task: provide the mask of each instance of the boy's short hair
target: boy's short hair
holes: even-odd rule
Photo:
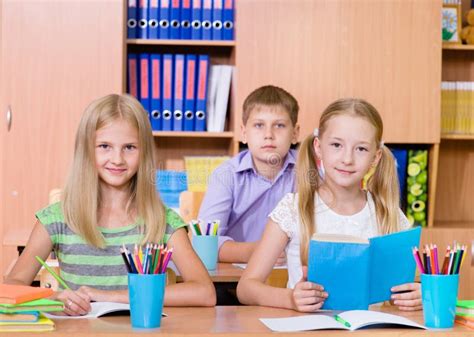
[[[288,114],[294,127],[297,123],[299,107],[297,101],[290,93],[279,87],[270,85],[266,85],[255,90],[248,95],[243,104],[243,109],[242,120],[244,125],[246,124],[251,113],[257,106],[281,106]]]

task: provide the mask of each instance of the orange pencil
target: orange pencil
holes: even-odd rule
[[[431,274],[436,274],[435,261],[434,247],[433,244],[430,244],[430,254],[431,270]]]

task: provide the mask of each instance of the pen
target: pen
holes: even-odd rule
[[[334,319],[345,326],[350,328],[351,326],[351,324],[339,316],[338,315],[334,315]]]
[[[55,273],[39,256],[35,256],[35,257],[40,264],[63,286],[63,288],[70,290],[71,289],[60,276]]]

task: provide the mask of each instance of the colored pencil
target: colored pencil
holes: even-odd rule
[[[435,270],[435,274],[440,274],[438,259],[438,251],[436,243],[434,246],[434,256]]]
[[[418,268],[423,275],[424,272],[424,268],[422,262],[421,262],[418,250],[415,246],[412,250],[414,256],[415,262],[418,267]]]
[[[62,285],[64,289],[68,289],[69,290],[71,289],[60,276],[55,273],[53,269],[52,269],[47,265],[45,261],[42,260],[39,256],[35,256],[36,259],[49,273]]]

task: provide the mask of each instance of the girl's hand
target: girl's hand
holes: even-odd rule
[[[110,301],[110,299],[107,291],[94,288],[86,286],[81,286],[76,292],[85,298],[89,298],[90,302],[91,301],[97,302]]]
[[[91,308],[90,304],[91,298],[85,294],[78,291],[65,290],[57,294],[56,299],[63,302],[65,308],[64,313],[70,316],[84,315],[90,312]]]
[[[413,311],[422,309],[421,291],[421,283],[407,283],[400,285],[396,286],[391,289],[392,292],[402,292],[404,293],[392,294],[391,299],[392,304],[398,307],[399,310],[406,311]]]
[[[294,309],[301,312],[313,312],[319,309],[323,306],[325,299],[329,296],[325,291],[324,293],[324,288],[320,285],[307,281],[307,267],[302,267],[303,272],[303,276],[299,282],[295,286],[293,293],[293,297]]]

